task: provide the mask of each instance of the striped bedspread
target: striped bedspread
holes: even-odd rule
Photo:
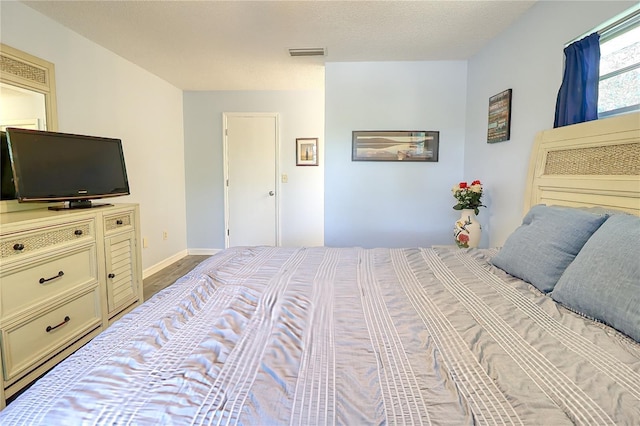
[[[503,273],[487,262],[496,251],[439,247],[428,249],[290,248],[246,247],[225,250],[205,261],[186,276],[126,316],[58,366],[0,413],[0,425],[42,425],[82,424],[125,425],[326,425],[432,424],[436,425],[495,424],[548,425],[577,424],[640,424],[640,345],[611,329],[567,311],[525,283]]]

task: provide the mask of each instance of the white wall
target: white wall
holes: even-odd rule
[[[481,179],[485,184],[486,196],[482,199],[488,207],[479,217],[484,230],[481,246],[501,246],[511,232],[520,224],[523,215],[524,191],[529,159],[535,134],[539,131],[553,127],[556,97],[562,79],[565,44],[634,5],[636,2],[592,1],[539,1],[523,17],[468,61],[468,71],[464,174],[466,180]],[[488,104],[489,97],[509,88],[513,89],[511,141],[493,144],[486,144]]]
[[[442,62],[404,62],[326,63],[326,92],[325,243],[330,246],[399,247],[453,243],[453,224],[459,216],[452,208],[455,203],[450,188],[461,179],[463,174],[467,68],[465,61],[446,61]],[[439,162],[404,163],[400,162],[351,162],[352,130],[431,130],[440,132]]]
[[[224,209],[222,112],[267,112],[279,114],[280,155],[279,160],[280,173],[288,174],[288,183],[280,183],[279,191],[281,238],[282,246],[318,246],[324,243],[323,215],[324,211],[323,185],[324,173],[324,93],[320,90],[305,91],[236,91],[184,92],[184,103],[186,182],[188,235],[188,246],[192,252],[205,252],[224,247]],[[295,139],[302,137],[319,137],[319,166],[296,167],[295,162]]]
[[[147,269],[175,255],[186,252],[186,222],[182,106],[182,91],[146,71],[47,18],[21,3],[2,1],[1,5],[1,39],[3,43],[54,63],[56,75],[59,131],[122,138],[132,196],[110,199],[114,202],[134,202],[140,204],[142,236],[148,239],[149,247],[143,250],[143,269]],[[162,241],[162,233],[166,229],[169,239]]]

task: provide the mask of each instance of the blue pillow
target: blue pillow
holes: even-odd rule
[[[610,217],[586,243],[571,265],[564,272],[550,296],[555,300],[578,312],[606,323],[640,342],[640,257],[640,217],[626,215],[615,215]]]
[[[565,207],[537,205],[532,207],[523,220],[522,225],[513,232],[507,239],[503,247],[492,260],[493,264],[508,273],[530,283],[543,292],[548,292],[552,290],[562,274],[572,261],[589,238],[602,224],[608,216],[590,213],[583,210]]]

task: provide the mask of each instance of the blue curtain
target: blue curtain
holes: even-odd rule
[[[564,51],[565,55],[565,67],[563,79],[557,98],[554,127],[558,127],[598,119],[597,111],[598,97],[600,53],[599,33],[594,33],[567,46]]]

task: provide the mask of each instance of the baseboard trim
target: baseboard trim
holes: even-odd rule
[[[221,249],[217,249],[197,248],[190,248],[192,249],[188,249],[188,255],[213,255],[223,250]]]
[[[146,269],[144,269],[142,274],[143,280],[156,273],[175,262],[181,259],[189,254],[188,250],[185,249]]]

